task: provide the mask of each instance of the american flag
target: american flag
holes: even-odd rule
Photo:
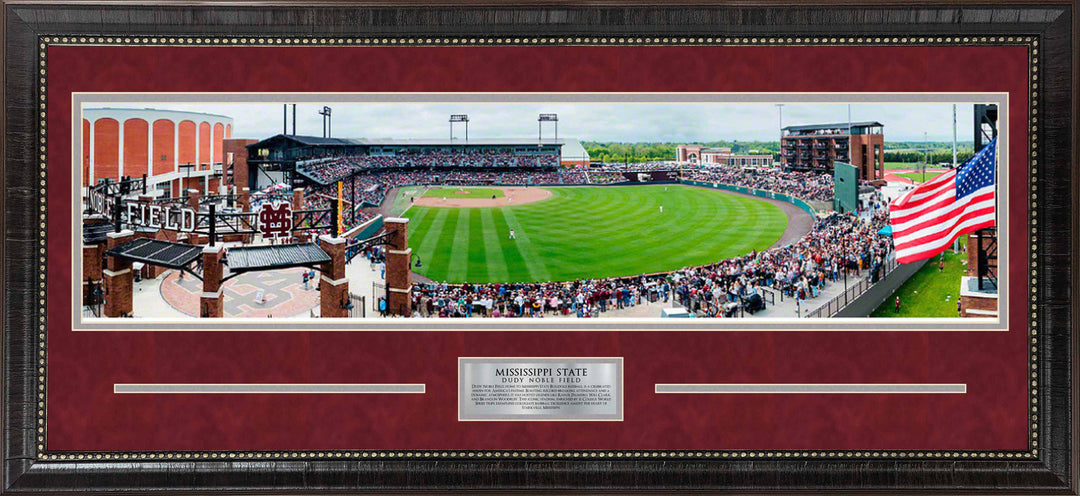
[[[956,169],[942,174],[910,191],[890,204],[890,219],[898,263],[910,263],[932,257],[941,253],[960,235],[984,228],[995,226],[995,170],[996,138],[977,154]]]

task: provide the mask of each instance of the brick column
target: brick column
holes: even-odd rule
[[[408,246],[407,233],[408,218],[386,218],[384,222],[384,229],[389,232],[394,231],[386,252],[386,281],[389,295],[387,305],[388,313],[404,316],[411,316],[411,250]]]
[[[141,238],[145,238],[163,240],[168,240],[161,228],[153,229],[143,226],[136,235],[136,239]],[[164,267],[152,265],[146,265],[144,269],[146,278],[155,278],[166,270]],[[152,204],[155,195],[151,193],[147,193],[138,195],[138,202],[148,205]]]
[[[977,280],[978,274],[978,253],[980,246],[987,247],[994,240],[994,236],[980,236],[976,233],[969,233],[966,246],[968,262],[966,276],[961,278],[960,287],[960,317],[997,317],[999,313],[998,289],[988,287],[984,290],[978,290]],[[930,263],[937,263],[932,258]]]
[[[245,187],[240,188],[238,201],[241,211],[246,213],[251,212],[250,189],[251,188]]]
[[[103,279],[103,266],[105,249],[105,245],[101,243],[95,244],[83,244],[82,249],[82,284],[83,304],[87,304],[90,293],[90,282],[101,284]],[[100,215],[92,215],[83,217],[83,224],[93,226],[108,223],[108,219]]]
[[[219,318],[223,317],[223,297],[221,280],[223,276],[223,266],[221,262],[225,247],[220,243],[213,246],[205,246],[202,251],[203,263],[203,291],[200,297],[200,317]]]
[[[292,208],[294,212],[304,209],[305,199],[305,192],[303,188],[297,188],[293,190]],[[294,236],[298,242],[306,242],[311,239],[310,232],[306,231],[297,231]]]
[[[105,286],[106,298],[104,313],[105,317],[120,317],[131,315],[133,308],[132,300],[133,296],[133,283],[132,264],[130,260],[113,257],[107,257],[107,264],[103,274]],[[133,240],[133,232],[129,230],[124,230],[107,234],[106,249],[112,249],[125,244]]]
[[[342,308],[348,301],[349,284],[345,274],[345,238],[335,238],[325,234],[318,238],[319,245],[330,257],[330,261],[322,265],[323,272],[319,284],[321,317],[348,317],[348,309]]]
[[[188,206],[197,212],[199,208],[199,202],[201,195],[198,189],[188,189]]]
[[[238,188],[238,195],[237,204],[241,212],[248,213],[252,212],[251,205],[251,195],[249,187]],[[250,234],[241,235],[242,242],[246,244],[253,242],[254,235]],[[254,218],[251,222],[255,222]]]
[[[199,203],[201,196],[199,190],[191,188],[193,189],[188,189],[188,207],[195,211],[197,215],[199,211]],[[188,241],[192,244],[203,244],[203,236],[192,233],[189,236]]]

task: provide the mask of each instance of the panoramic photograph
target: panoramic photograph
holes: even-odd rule
[[[75,133],[82,145],[75,165],[83,248],[74,255],[82,290],[81,319],[309,319],[313,318],[634,319],[997,318],[997,107],[987,103],[880,103],[184,103],[132,104],[83,104]]]

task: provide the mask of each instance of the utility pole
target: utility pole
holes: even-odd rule
[[[957,168],[957,132],[956,128],[957,114],[957,105],[953,103],[953,132],[952,155],[952,159],[953,169]]]
[[[929,157],[929,148],[927,138],[927,133],[928,132],[924,131],[924,153],[925,153],[923,166],[922,167],[922,182],[925,183],[926,181],[926,169],[928,165]]]

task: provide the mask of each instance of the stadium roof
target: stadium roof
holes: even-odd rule
[[[227,115],[205,112],[182,110],[153,108],[147,107],[142,108],[130,107],[94,107],[92,108],[84,108],[83,111],[98,112],[120,111],[131,112],[143,112],[172,113],[182,114],[201,115],[232,119],[232,117]]]
[[[364,144],[359,140],[343,138],[327,138],[311,136],[279,134],[265,139],[259,142],[248,146],[256,147],[266,142],[283,139],[297,142],[303,145],[316,146],[355,146]]]
[[[300,243],[300,244],[244,246],[227,249],[227,264],[231,272],[236,273],[258,270],[276,269],[301,266],[309,266],[331,261],[329,255],[315,243]]]
[[[569,140],[564,140],[565,142],[561,150],[561,153],[563,160],[568,160],[572,159],[581,160],[588,160],[590,157],[587,151],[579,141],[575,139],[567,139]]]
[[[202,248],[194,245],[156,240],[145,238],[140,238],[106,251],[107,255],[124,258],[142,263],[176,269],[180,269],[190,264],[201,256]]]
[[[849,127],[859,127],[882,126],[884,125],[882,123],[875,121],[863,121],[859,122],[846,122],[840,123],[818,124],[787,126],[781,129],[785,131],[799,131],[823,129],[841,129]]]
[[[508,146],[565,145],[567,140],[556,139],[512,138],[477,139],[440,139],[436,138],[426,139],[401,139],[327,138],[311,136],[277,134],[247,147],[252,148],[257,148],[273,140],[288,140],[309,146],[444,146],[467,145]]]
[[[532,138],[503,138],[481,139],[453,139],[391,139],[361,139],[355,140],[365,145],[378,146],[437,146],[472,145],[517,146],[526,145],[565,145],[567,140],[557,139],[546,139],[540,140]]]

